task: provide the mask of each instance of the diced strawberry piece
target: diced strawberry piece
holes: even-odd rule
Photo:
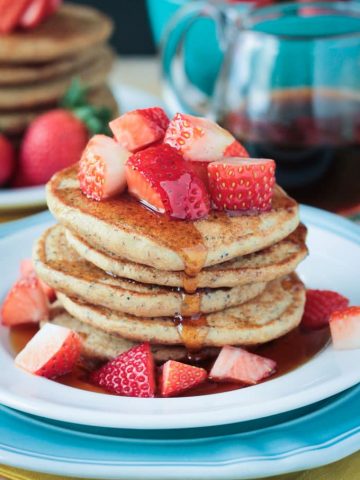
[[[48,14],[49,4],[49,0],[32,0],[24,12],[19,21],[19,25],[24,28],[29,29],[34,28],[42,22],[46,18]]]
[[[208,170],[208,166],[209,162],[201,161],[185,161],[187,167],[196,175],[201,179],[206,187],[207,191],[209,191]]]
[[[230,346],[223,347],[212,368],[209,375],[210,378],[217,381],[224,381],[237,382],[245,384],[255,384],[274,373],[276,369],[276,362],[272,360],[249,352],[243,349]]]
[[[27,8],[31,0],[0,0],[0,34],[6,34],[11,32],[17,25],[24,12]]]
[[[149,343],[144,343],[134,347],[115,358],[96,371],[91,374],[91,382],[102,387],[110,392],[120,395],[135,397],[154,397],[155,393],[155,385],[154,362]]]
[[[208,165],[209,186],[212,202],[214,207],[219,210],[245,211],[254,212],[267,211],[271,209],[271,204],[275,179],[275,162],[270,159],[261,159],[226,158],[212,163]]]
[[[160,382],[161,396],[167,397],[177,395],[198,385],[204,381],[207,377],[207,373],[204,369],[171,360],[168,360],[161,368],[161,377]]]
[[[104,135],[95,135],[89,141],[80,160],[78,177],[81,191],[89,198],[99,201],[123,192],[126,187],[125,164],[130,155],[130,153],[113,139]]]
[[[48,378],[55,378],[70,372],[78,361],[81,351],[81,340],[78,334],[71,330],[65,327],[47,323],[36,334],[28,343],[15,359],[15,364],[30,373]]]
[[[153,209],[161,213],[167,212],[173,218],[195,220],[208,214],[210,207],[210,200],[205,186],[199,177],[188,168],[181,155],[169,145],[163,144],[155,147],[150,147],[134,154],[130,157],[126,165],[126,175],[129,191],[143,203]]]
[[[169,120],[164,110],[159,107],[153,107],[151,108],[139,109],[128,112],[122,115],[109,123],[111,129],[116,140],[125,148],[132,152],[139,150],[163,139]]]
[[[37,276],[31,259],[25,259],[21,261],[20,268],[20,272],[22,277],[26,277],[30,275]],[[54,301],[56,297],[56,294],[54,289],[46,284],[42,279],[38,278],[39,280],[40,285],[44,292],[47,297],[48,297],[49,301]]]
[[[196,161],[205,161],[210,162],[218,160],[224,156],[243,156],[248,157],[246,150],[239,144],[229,132],[210,120],[185,114],[177,113],[170,122],[165,134],[164,143],[167,143],[181,152],[185,160]]]
[[[38,279],[33,274],[19,279],[13,286],[5,298],[1,311],[2,323],[7,326],[12,326],[27,323],[39,323],[40,321],[48,319],[49,311],[48,300],[42,288]]]
[[[333,344],[335,349],[353,349],[360,348],[360,306],[353,306],[331,313],[329,321],[330,328]]]
[[[233,143],[228,146],[225,150],[223,156],[226,157],[239,157],[248,158],[249,156],[248,152],[242,144],[236,140],[234,140]]]
[[[350,301],[345,297],[338,293],[333,291],[309,289],[306,292],[306,301],[302,321],[302,325],[308,329],[319,329],[328,325],[330,316],[334,311],[343,309],[347,307]]]

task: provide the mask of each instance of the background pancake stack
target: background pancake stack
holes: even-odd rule
[[[0,48],[0,131],[8,136],[19,137],[35,117],[41,113],[56,106],[69,87],[73,79],[77,78],[85,86],[89,87],[89,103],[106,106],[116,115],[117,107],[114,97],[106,85],[106,80],[112,64],[113,56],[112,50],[106,44],[112,32],[112,22],[106,16],[91,8],[67,4],[61,6],[57,13],[32,30],[16,31],[1,37]]]
[[[297,204],[280,189],[276,189],[272,210],[255,216],[230,217],[226,213],[212,211],[208,218],[196,222],[176,221],[149,211],[136,200],[126,195],[100,202],[87,199],[81,192],[76,176],[76,165],[56,174],[47,186],[47,197],[49,208],[60,223],[44,233],[35,246],[34,261],[38,275],[57,291],[58,303],[53,307],[52,322],[70,327],[80,333],[85,340],[84,354],[94,360],[112,358],[138,342],[149,341],[152,345],[157,361],[185,358],[188,352],[204,357],[215,354],[222,345],[251,345],[264,343],[283,335],[297,326],[301,320],[305,299],[304,286],[293,272],[299,263],[308,254],[305,243],[306,229],[299,222]]]

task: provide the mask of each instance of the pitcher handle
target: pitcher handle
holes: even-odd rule
[[[214,117],[210,97],[203,92],[192,83],[187,76],[185,71],[184,42],[187,34],[192,25],[200,18],[210,18],[215,22],[217,30],[217,37],[222,54],[226,51],[231,36],[229,30],[229,26],[234,24],[235,17],[233,17],[230,8],[230,13],[220,6],[204,1],[191,2],[178,12],[174,16],[167,26],[161,44],[161,59],[164,87],[164,95],[170,108],[173,112],[178,111],[184,111],[196,115]],[[183,94],[184,91],[191,100],[186,100]]]

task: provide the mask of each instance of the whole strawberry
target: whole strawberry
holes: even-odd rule
[[[20,162],[19,167],[28,184],[36,185],[46,183],[55,172],[73,164],[79,160],[88,140],[88,132],[86,126],[70,111],[63,109],[56,109],[41,115],[35,119],[26,132],[20,151]]]
[[[10,178],[14,170],[15,162],[15,153],[14,149],[12,145],[6,137],[0,134],[0,186],[5,184]]]

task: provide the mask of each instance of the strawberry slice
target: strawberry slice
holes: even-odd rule
[[[129,191],[143,203],[154,210],[161,213],[167,212],[171,218],[196,220],[207,215],[210,208],[209,196],[201,179],[191,170],[178,152],[168,145],[164,144],[153,147],[150,147],[134,154],[130,157],[126,165],[126,175]]]
[[[164,143],[167,143],[181,152],[185,160],[194,161],[205,161],[210,162],[218,160],[225,156],[239,156],[248,157],[249,155],[245,149],[229,132],[210,120],[185,114],[177,113],[170,122],[165,134]]]
[[[205,369],[174,361],[169,359],[161,368],[161,378],[160,380],[161,396],[166,397],[177,395],[198,385],[204,381],[207,377],[207,373]]]
[[[110,392],[120,395],[135,397],[154,397],[155,393],[155,386],[154,363],[153,356],[148,342],[134,347],[115,358],[96,371],[92,373],[90,378],[93,383],[102,387]]]
[[[19,20],[19,25],[24,28],[29,29],[35,28],[37,26],[48,16],[49,0],[32,0],[24,12]]]
[[[31,259],[23,259],[20,264],[20,272],[22,277],[33,276],[37,276]],[[51,287],[49,286],[39,278],[38,278],[41,287],[48,298],[50,302],[54,301],[56,297],[56,295],[55,290]]]
[[[275,181],[275,162],[270,159],[261,159],[225,158],[222,160],[213,162],[208,165],[209,186],[212,202],[214,207],[219,210],[225,210],[255,212],[266,211],[271,210],[271,203]]]
[[[153,108],[139,109],[128,112],[122,115],[109,123],[111,129],[116,140],[124,147],[133,152],[148,146],[163,139],[169,120],[164,110],[159,107],[151,107]]]
[[[330,316],[329,323],[333,344],[335,349],[353,349],[360,348],[360,306],[352,306],[339,311],[333,312]]]
[[[343,309],[347,307],[349,303],[348,299],[337,292],[325,290],[308,289],[306,292],[306,301],[301,325],[308,329],[319,329],[328,325],[330,316],[334,311]]]
[[[89,141],[83,153],[79,163],[79,171],[78,176],[81,191],[89,198],[99,201],[123,192],[126,187],[125,164],[130,155],[128,151],[111,138],[104,135],[95,135]]]
[[[223,347],[212,368],[209,375],[210,378],[217,381],[227,381],[253,385],[273,374],[276,369],[276,362],[272,360],[249,352],[243,349],[230,346]]]
[[[11,32],[17,26],[20,19],[30,4],[31,0],[0,0],[0,34],[7,34]]]
[[[55,378],[70,372],[78,361],[81,351],[81,340],[78,334],[71,330],[65,327],[52,324],[46,323],[27,344],[23,350],[19,353],[15,359],[15,364],[19,367],[33,374],[49,378]]]
[[[228,146],[225,150],[223,154],[224,157],[233,157],[248,158],[249,154],[243,145],[239,142],[235,140],[235,141]]]
[[[29,275],[20,279],[16,282],[8,293],[3,303],[1,311],[2,323],[7,326],[12,326],[27,323],[38,323],[41,321],[48,319],[49,309],[48,300],[40,284],[39,279],[33,275]]]

